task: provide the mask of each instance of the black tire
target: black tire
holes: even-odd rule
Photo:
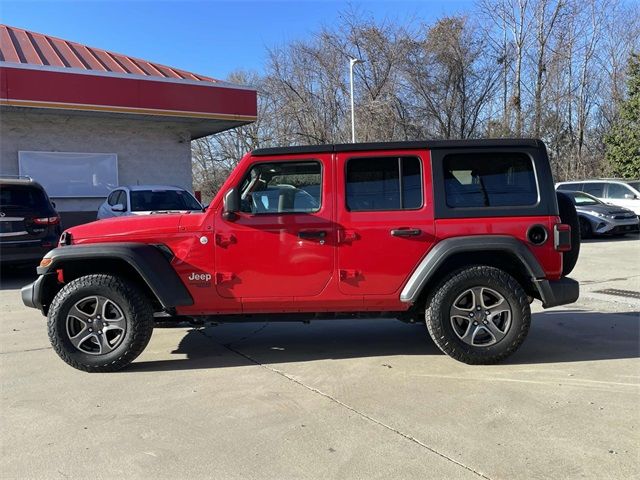
[[[569,196],[561,192],[556,192],[559,211],[559,215],[563,224],[567,224],[571,226],[571,249],[567,251],[563,252],[563,266],[562,275],[566,276],[573,270],[578,260],[580,249],[580,225],[574,203]]]
[[[593,236],[593,230],[590,222],[586,219],[582,217],[579,217],[580,232],[581,238],[589,238]]]
[[[142,352],[149,342],[154,326],[153,311],[149,299],[132,283],[113,275],[95,274],[81,277],[72,281],[59,291],[52,302],[48,315],[48,332],[50,341],[55,351],[63,361],[77,369],[88,372],[111,372],[119,370],[128,365]],[[117,342],[112,350],[102,354],[102,348],[94,332],[89,340],[77,348],[72,342],[68,327],[73,320],[68,320],[70,310],[87,298],[90,303],[95,296],[96,300],[95,312],[99,311],[97,299],[102,298],[119,309],[124,318],[118,322],[124,332],[116,336]],[[80,349],[80,348],[99,348],[99,353],[87,353]],[[83,321],[80,328],[85,336],[89,324]],[[106,314],[103,323],[108,326]],[[104,330],[106,339],[107,328],[101,326]]]
[[[506,358],[515,352],[526,338],[530,327],[531,317],[530,308],[527,295],[518,282],[510,275],[504,271],[490,266],[473,266],[452,273],[437,286],[427,300],[425,319],[429,334],[440,350],[455,359],[467,364],[494,364]],[[466,291],[478,287],[496,292],[502,296],[510,311],[510,323],[504,330],[504,337],[492,344],[474,346],[464,341],[454,329],[452,311],[454,304]],[[480,325],[473,327],[470,319],[468,329],[473,329],[482,335],[489,334],[487,328],[482,326],[484,316],[475,318]],[[485,311],[476,313],[479,315]]]

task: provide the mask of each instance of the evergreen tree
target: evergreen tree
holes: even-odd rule
[[[614,175],[623,177],[636,179],[640,178],[640,53],[633,53],[629,61],[628,82],[628,97],[621,103],[619,117],[605,138],[606,158],[609,168]]]

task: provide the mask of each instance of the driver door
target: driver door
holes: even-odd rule
[[[223,297],[242,300],[245,311],[251,309],[249,304],[282,306],[282,302],[291,302],[297,297],[308,297],[320,294],[331,278],[334,266],[335,229],[333,225],[333,185],[330,154],[319,154],[312,157],[294,156],[287,160],[258,158],[249,167],[239,185],[242,207],[233,220],[224,219],[221,211],[217,213],[215,243],[215,281],[217,293]]]

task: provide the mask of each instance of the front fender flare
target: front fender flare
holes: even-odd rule
[[[63,267],[65,263],[87,260],[123,260],[137,272],[165,309],[193,304],[193,300],[188,290],[170,263],[170,259],[157,246],[141,243],[113,243],[110,242],[86,245],[74,245],[59,247],[49,251],[43,259],[51,259],[51,263],[45,267],[38,267],[37,271],[39,275],[45,275]]]

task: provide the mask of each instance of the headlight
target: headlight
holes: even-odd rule
[[[608,216],[599,212],[593,211],[588,211],[587,213],[594,216],[602,218],[604,218]]]

